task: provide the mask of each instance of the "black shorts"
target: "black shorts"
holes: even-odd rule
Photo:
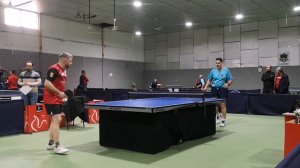
[[[215,97],[223,99],[226,99],[228,95],[228,89],[226,88],[216,88],[212,87],[211,92],[212,96]]]
[[[48,114],[52,116],[57,114],[61,114],[63,110],[62,109],[62,105],[58,104],[45,104],[46,110]]]

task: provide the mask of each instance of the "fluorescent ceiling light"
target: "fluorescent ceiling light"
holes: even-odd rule
[[[238,20],[243,18],[244,16],[242,14],[238,14],[234,17],[237,19],[238,19]]]
[[[292,9],[295,11],[300,11],[300,6],[296,6]]]
[[[190,27],[194,24],[193,23],[189,21],[190,22],[187,22],[185,23],[186,27]]]
[[[139,1],[137,0],[133,2],[133,5],[136,7],[141,7],[142,5],[143,4]]]
[[[135,35],[140,36],[141,34],[141,32],[140,31],[136,31],[135,34]]]

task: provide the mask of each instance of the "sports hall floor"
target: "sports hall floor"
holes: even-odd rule
[[[98,125],[87,125],[84,129],[78,120],[75,122],[75,126],[69,130],[63,129],[61,132],[61,143],[70,149],[69,155],[57,155],[50,151],[45,150],[47,144],[48,132],[33,133],[32,135],[24,134],[0,137],[0,168],[92,168],[96,167],[109,168],[273,168],[283,159],[284,133],[284,124],[283,117],[279,116],[246,115],[242,114],[228,114],[228,125],[224,128],[217,127],[217,133],[213,136],[186,142],[172,147],[160,153],[154,155],[139,153],[117,149],[101,147],[99,144],[99,130]]]

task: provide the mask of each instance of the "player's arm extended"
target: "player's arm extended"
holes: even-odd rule
[[[204,88],[202,89],[205,91],[206,91],[208,87],[211,83],[212,82],[208,79],[206,83]]]

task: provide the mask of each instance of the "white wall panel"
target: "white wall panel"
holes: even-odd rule
[[[104,50],[105,55],[104,58],[119,60],[126,60],[126,51],[124,52],[125,51],[121,48],[111,47],[106,47]],[[98,55],[100,56],[100,52]]]
[[[154,43],[156,44],[156,56],[162,55],[166,56],[164,55],[167,55],[167,41],[162,41]]]
[[[166,41],[167,39],[167,34],[157,34],[159,35],[155,35],[155,40],[156,42],[161,41]]]
[[[193,58],[193,54],[183,54],[181,55],[180,56],[180,69],[193,69],[194,65]]]
[[[101,47],[100,49],[98,45],[89,45],[82,43],[78,43],[67,41],[62,41],[54,39],[44,38],[43,39],[43,52],[46,53],[51,53],[58,54],[62,52],[69,52],[74,55],[81,56],[99,58],[101,58]],[[107,52],[110,52],[110,49],[106,50],[106,47],[105,49],[105,58],[108,58]],[[109,58],[112,59],[114,58]]]
[[[208,30],[208,34],[211,35],[223,35],[223,26],[219,26],[217,27],[209,28]]]
[[[207,44],[205,44],[198,46],[194,46],[194,60],[200,61],[203,60],[201,61],[205,60],[208,60],[208,55],[209,55],[208,51]]]
[[[176,33],[168,33],[168,47],[170,48],[179,47],[180,35],[177,31]]]
[[[259,22],[259,39],[272,38],[278,38],[278,21],[276,20],[268,20],[270,21],[265,21]]]
[[[241,52],[240,49],[240,42],[233,42],[231,43],[225,43],[224,46],[224,58],[227,60],[240,59]]]
[[[49,45],[44,45],[54,40],[46,40],[51,39],[57,40],[62,42],[62,47],[58,47],[62,49],[62,50],[71,52],[75,55],[86,57],[98,57],[101,53],[101,30],[99,27],[93,26],[88,30],[89,25],[73,21],[66,20],[59,18],[51,17],[53,16],[42,15],[41,20],[41,27],[44,39],[42,39],[48,42],[43,42],[42,50],[51,53],[57,53],[57,49]],[[104,30],[104,43],[105,47],[104,50],[105,58],[112,59],[116,59],[132,61],[137,61],[144,62],[144,48],[149,48],[153,49],[155,48],[153,39],[152,42],[150,36],[147,47],[144,47],[144,37],[134,37],[130,34],[121,32],[108,30]]]
[[[258,22],[253,22],[251,23],[241,24],[241,32],[251,31],[255,31],[258,30]]]
[[[233,25],[231,26],[224,26],[224,41],[227,42],[234,42],[242,40],[240,38],[240,25]]]
[[[144,45],[143,42],[143,36],[133,36],[129,34],[125,33],[120,33],[122,32],[107,30],[108,29],[104,30],[104,40],[106,45],[112,45],[118,47],[124,47],[128,45]],[[98,35],[94,35],[99,39],[97,39],[97,43],[101,43],[101,34],[96,34]]]
[[[100,58],[102,49],[101,44],[101,28],[93,26],[92,29],[88,29],[89,25],[77,22],[54,17],[41,14],[41,18],[42,46],[43,52],[56,54],[64,51],[68,51],[74,55],[86,57],[93,57]],[[104,43],[105,47],[104,50],[105,58],[123,60],[144,62],[144,37],[133,37],[130,33],[114,32],[110,30],[104,30]],[[9,26],[5,26],[1,23],[0,30],[8,30],[0,32],[1,41],[6,41],[3,43],[0,42],[0,47],[3,48],[38,52],[40,48],[40,42],[39,31]],[[4,32],[5,36],[2,36]]]
[[[180,38],[183,39],[187,39],[185,38],[192,39],[193,37],[193,31],[191,30],[189,31],[184,31],[180,33]]]
[[[180,61],[179,56],[180,55],[179,52],[179,48],[168,48],[168,62],[179,62]]]
[[[145,50],[145,60],[144,58],[145,61],[143,62],[148,63],[155,63],[155,50]]]
[[[144,61],[144,40],[143,36],[131,38],[131,39],[131,43],[127,43],[127,45],[123,45],[126,44],[126,41],[127,40],[131,37],[127,35],[129,34],[125,34],[126,40],[125,40],[123,40],[121,44],[116,41],[113,46],[123,46],[119,48],[122,48],[126,54],[126,60],[131,61],[145,62]],[[124,35],[124,34],[121,35],[125,36]]]
[[[231,68],[239,68],[241,64],[240,61],[240,59],[231,60],[227,60],[226,58],[225,65],[226,67]]]
[[[207,45],[208,41],[208,30],[206,29],[200,29],[198,30],[194,30],[194,45],[197,46],[205,44]]]
[[[298,28],[296,27],[292,27],[288,28],[283,28],[279,30],[279,47],[281,47],[294,46],[299,44],[298,36],[299,32],[298,34]]]
[[[247,49],[257,49],[258,47],[258,31],[252,31],[250,32],[243,32],[241,35],[241,48],[242,50]]]
[[[73,21],[63,19],[45,15],[41,15],[41,25],[42,35],[45,37],[49,37],[61,39],[71,41],[75,41],[89,43],[96,43],[100,44],[101,40],[101,29],[98,27],[93,26],[92,29],[88,29],[89,25]],[[105,35],[112,36],[106,32],[108,32],[109,31],[105,31]],[[105,41],[107,41],[107,36],[105,36]],[[116,34],[120,35],[121,33],[120,32],[116,33]]]
[[[223,58],[223,52],[216,52],[214,53],[209,53],[208,64],[208,68],[214,68],[215,66],[216,58],[221,57],[219,58]]]
[[[270,65],[273,66],[277,66],[278,64],[278,58],[276,57],[272,57],[274,58],[259,58],[259,65],[264,66]]]
[[[180,69],[180,63],[178,62],[168,62],[168,69],[172,70],[176,69]]]
[[[196,61],[198,62],[194,62],[194,69],[204,69],[208,68],[208,61]]]
[[[59,40],[46,38],[41,39],[43,40],[43,46],[42,50],[44,50],[41,52],[48,53],[55,53],[60,54],[58,53],[64,52],[63,46],[63,42]]]
[[[31,51],[38,52],[39,50],[39,38],[38,36],[23,34],[10,33],[4,32],[0,32],[0,48],[3,49],[19,50],[26,51]]]
[[[157,56],[156,59],[156,70],[166,70],[167,68],[167,56]]]
[[[145,62],[144,61],[144,51],[140,48],[122,48],[125,53],[126,51],[126,60],[131,61]]]
[[[279,54],[282,53],[288,52],[289,54],[289,65],[299,65],[299,46],[295,46],[291,47],[285,47],[279,48]]]
[[[277,57],[278,53],[278,39],[266,39],[262,40],[259,40],[259,56],[260,58],[265,57]]]
[[[180,53],[183,54],[192,54],[193,52],[193,39],[181,39],[180,42]]]
[[[242,50],[241,53],[241,67],[258,67],[258,49],[253,49],[255,50]]]
[[[155,49],[155,36],[145,36],[144,39],[144,46],[146,50],[151,49]]]
[[[215,35],[213,36],[209,36],[208,45],[208,52],[216,52],[223,51],[223,35]]]
[[[41,27],[43,34],[43,36],[50,37],[52,37],[71,40],[66,37],[70,37],[67,32],[67,25],[71,22],[61,19],[50,16],[42,15],[41,19],[43,20],[42,25],[41,23]],[[54,30],[53,25],[55,25],[55,29]],[[73,40],[75,40],[74,38]]]
[[[298,17],[290,17],[292,18],[283,19],[279,19],[279,28],[287,27],[298,26],[299,24],[299,20],[300,18]]]

